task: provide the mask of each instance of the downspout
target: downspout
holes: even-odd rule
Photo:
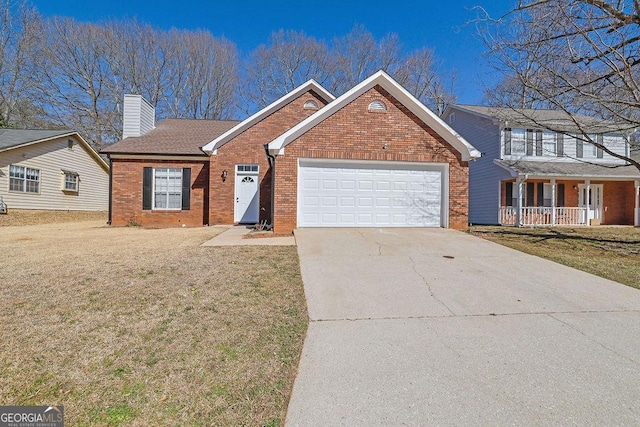
[[[271,171],[271,196],[270,219],[272,230],[274,229],[274,210],[275,188],[275,160],[276,160],[275,156],[269,153],[269,144],[265,144],[264,147]]]
[[[107,225],[111,225],[112,221],[112,173],[113,163],[111,158],[109,154],[107,156],[109,160],[109,190],[108,211],[108,218]]]

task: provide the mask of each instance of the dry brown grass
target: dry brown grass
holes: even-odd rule
[[[549,259],[556,262],[640,289],[640,228],[617,226],[619,227],[608,227],[604,226],[567,228],[562,227],[546,228],[548,227],[528,228],[472,226],[470,233],[521,251],[527,253]]]
[[[217,228],[197,228],[152,230],[136,228],[107,228],[102,221],[2,228],[0,246],[0,404],[65,404],[66,425],[282,425],[307,323],[306,310],[296,251],[294,247],[199,247],[222,230]]]
[[[104,225],[108,218],[107,212],[77,211],[59,211],[37,210],[22,210],[10,209],[7,214],[0,214],[0,227],[8,226],[36,225],[40,224],[59,223],[85,221],[102,221]]]

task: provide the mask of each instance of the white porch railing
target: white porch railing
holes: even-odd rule
[[[546,226],[557,225],[562,226],[587,225],[587,209],[579,207],[558,207],[554,208],[548,207],[523,207],[521,210],[521,226]],[[517,219],[517,207],[506,206],[500,208],[500,224],[505,225],[516,225]],[[555,208],[555,216],[553,213]]]

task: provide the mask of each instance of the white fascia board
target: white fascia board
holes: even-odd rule
[[[216,155],[219,148],[230,140],[251,127],[269,115],[275,112],[291,101],[307,91],[312,90],[322,97],[326,101],[330,103],[336,98],[319,84],[315,80],[311,79],[269,105],[238,124],[201,148],[207,155]]]
[[[376,85],[380,85],[417,116],[434,130],[462,154],[463,162],[482,156],[480,152],[463,138],[423,104],[396,82],[384,71],[380,70],[373,75],[356,86],[288,131],[269,143],[269,150],[271,154],[283,154],[285,146],[345,106]]]
[[[504,169],[514,178],[515,178],[518,176],[518,172],[516,170],[509,167],[499,162],[498,159],[494,159],[493,162],[498,166]]]

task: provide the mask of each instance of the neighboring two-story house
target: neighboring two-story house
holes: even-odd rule
[[[482,157],[469,163],[469,220],[471,224],[531,225],[590,225],[603,224],[640,225],[640,172],[635,167],[607,152],[629,157],[628,135],[623,135],[611,123],[587,117],[570,117],[563,112],[550,110],[518,110],[503,108],[463,105],[452,105],[445,111],[444,120],[482,153]],[[599,149],[589,139],[605,145],[606,150]]]

